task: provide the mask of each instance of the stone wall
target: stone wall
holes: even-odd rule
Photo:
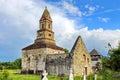
[[[54,54],[50,55],[51,54],[47,55],[46,65],[46,69],[49,74],[54,75],[68,75],[69,73],[70,66],[71,62],[70,64],[70,58],[69,54]]]
[[[60,54],[64,53],[64,51],[52,49],[50,48],[42,48],[38,49],[24,50],[22,52],[22,70],[27,70],[25,71],[32,70],[33,70],[35,74],[35,71],[40,70],[44,70],[45,68],[46,58],[46,54],[58,54],[62,53]]]
[[[81,37],[79,36],[76,41],[71,51],[71,52],[73,55],[73,59],[72,66],[74,74],[74,75],[78,75],[82,76],[83,74],[84,68],[87,76],[88,75],[91,73],[92,73],[91,60],[91,58],[85,46],[84,42],[83,42]]]
[[[22,70],[35,70],[33,71],[37,70],[41,70],[45,69],[45,64],[44,66],[45,62],[45,58],[46,54],[45,53],[45,49],[43,48],[39,49],[29,50],[23,50],[22,61]]]
[[[29,50],[23,50],[22,53],[23,51],[22,58],[22,70],[26,70],[26,71],[30,70],[34,71],[35,74],[37,70],[38,71],[41,71],[45,69],[46,69],[49,74],[56,75],[68,75],[69,73],[70,66],[72,67],[74,75],[78,75],[82,76],[84,69],[86,70],[86,74],[88,75],[93,72],[92,71],[91,58],[88,52],[86,47],[85,46],[84,42],[83,42],[81,37],[78,37],[71,51],[72,52],[68,54],[64,53],[64,51],[48,48],[33,49]]]

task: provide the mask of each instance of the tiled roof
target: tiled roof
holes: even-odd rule
[[[41,48],[49,48],[59,50],[64,50],[64,49],[54,44],[50,44],[46,43],[47,44],[43,43],[37,42],[39,43],[34,43],[22,49],[23,50],[38,49]]]
[[[90,55],[101,55],[97,50],[93,49],[90,53]]]

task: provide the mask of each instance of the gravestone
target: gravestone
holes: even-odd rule
[[[83,76],[83,80],[86,80],[86,76],[85,67],[84,69]]]
[[[69,80],[74,80],[72,68],[70,68]]]
[[[42,74],[43,77],[42,80],[48,80],[47,77],[48,74],[45,69]]]
[[[94,80],[97,80],[97,69],[95,69],[94,78]]]
[[[94,75],[94,80],[97,80],[97,74]]]

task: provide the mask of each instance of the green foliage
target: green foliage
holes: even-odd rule
[[[65,53],[69,53],[69,50],[66,48],[64,48]]]
[[[102,69],[102,63],[101,62],[97,62],[96,66],[97,70],[97,71],[101,71]]]
[[[13,69],[15,70],[0,71],[0,80],[41,80],[41,76],[40,75],[36,75],[24,74],[17,74],[15,73],[19,71],[17,70]],[[120,77],[114,78],[113,76],[113,72],[112,71],[107,69],[103,69],[102,72],[102,74],[97,74],[97,80],[120,80]],[[61,76],[49,75],[47,76],[48,80],[69,80],[68,76],[60,77]],[[85,80],[94,80],[93,77],[94,79],[94,74],[92,74],[86,77],[88,78]],[[76,76],[75,75],[74,80],[83,80],[83,75],[82,77],[78,76]],[[116,74],[118,74],[117,72]],[[4,79],[3,77],[4,75]]]
[[[115,71],[120,71],[120,45],[118,48],[114,48],[112,51],[112,54],[110,54],[110,59],[111,69]]]
[[[3,71],[0,75],[0,80],[8,80],[9,74],[9,72],[5,70],[6,71]]]
[[[110,63],[109,58],[104,56],[102,59],[102,66],[108,68],[110,68]]]
[[[117,47],[119,48],[116,48],[112,49],[110,53],[112,53],[108,55],[110,56],[106,57],[103,57],[102,62],[103,67],[106,68],[116,71],[120,72],[120,46]]]
[[[91,75],[87,76],[87,80],[94,80],[94,74],[89,74]]]
[[[100,73],[102,76],[102,80],[116,80],[120,80],[120,73],[119,74],[120,70],[120,44],[118,47],[111,50],[109,51],[111,51],[109,55],[110,56],[104,57],[102,59],[102,71],[101,69]],[[116,73],[117,71],[117,75]],[[116,76],[117,76],[117,77],[116,78]],[[119,78],[119,79],[118,79],[118,78]]]
[[[112,79],[111,75],[112,77],[111,73],[112,72],[110,72],[105,68],[103,69],[102,70],[101,74],[102,76],[102,80],[112,80],[111,77]]]
[[[21,58],[16,59],[13,63],[15,65],[15,69],[21,69]]]
[[[83,80],[83,78],[79,76],[75,76],[74,79],[75,80]]]
[[[20,69],[21,67],[21,58],[16,59],[14,62],[0,62],[0,70],[2,70],[4,66],[5,69]]]

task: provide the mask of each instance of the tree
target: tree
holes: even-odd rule
[[[21,67],[21,58],[19,58],[14,61],[12,62],[0,62],[0,68],[2,71],[3,67],[6,69],[20,69]]]
[[[114,48],[112,51],[112,54],[110,54],[110,60],[109,58],[110,62],[110,63],[112,70],[116,71],[120,71],[120,46],[119,44],[118,48]]]
[[[113,70],[116,71],[120,71],[120,45],[116,48],[111,49],[111,53],[107,56],[109,57],[103,57],[102,60],[102,64],[104,68],[108,68],[112,70],[113,72]]]
[[[13,63],[14,64],[14,68],[19,69],[21,68],[21,58],[16,59]]]
[[[110,68],[110,61],[108,57],[104,56],[103,58],[102,56],[102,67],[106,68]]]
[[[64,48],[65,53],[69,53],[69,50],[66,48]]]

